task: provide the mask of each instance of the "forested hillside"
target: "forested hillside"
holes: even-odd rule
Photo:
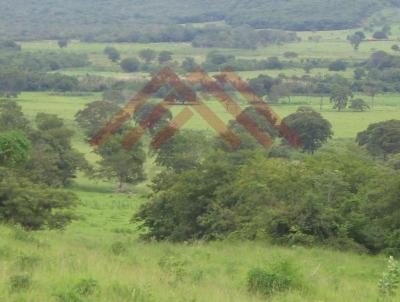
[[[224,21],[231,26],[249,25],[255,28],[274,28],[292,30],[321,30],[351,28],[359,25],[362,20],[383,8],[398,5],[398,0],[355,0],[350,2],[345,0],[289,0],[285,1],[261,0],[238,1],[234,0],[211,1],[189,0],[173,0],[169,1],[157,0],[142,1],[136,0],[89,0],[85,1],[75,0],[66,1],[60,0],[2,0],[0,4],[0,35],[16,39],[32,39],[55,38],[62,36],[73,38],[108,36],[124,33],[134,35],[140,30],[145,30],[149,32],[160,31],[160,25],[199,23],[215,21]]]

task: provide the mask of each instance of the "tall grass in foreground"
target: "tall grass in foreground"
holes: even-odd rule
[[[159,243],[138,241],[135,226],[129,224],[129,218],[143,200],[130,196],[112,193],[95,193],[86,191],[79,193],[83,203],[78,210],[80,219],[71,224],[65,231],[44,231],[29,233],[19,228],[0,226],[0,301],[27,301],[31,302],[54,301],[68,302],[91,301],[208,301],[325,301],[376,301],[382,297],[378,284],[386,267],[385,257],[344,253],[318,248],[307,249],[300,247],[287,248],[272,246],[264,243],[227,241],[221,242],[186,244]],[[400,296],[388,296],[385,301],[394,301]]]

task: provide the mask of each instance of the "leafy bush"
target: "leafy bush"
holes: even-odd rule
[[[126,244],[124,242],[118,241],[116,242],[115,242],[111,245],[110,250],[114,255],[120,255],[126,252],[127,250]]]
[[[75,217],[70,210],[77,202],[77,198],[73,193],[50,189],[39,185],[33,184],[24,178],[18,177],[12,173],[0,168],[0,221],[16,224],[20,225],[27,229],[36,230],[44,227],[53,228],[62,228]]]
[[[79,280],[71,286],[62,289],[58,291],[55,295],[61,302],[82,302],[87,301],[87,298],[96,294],[99,290],[98,282],[94,279],[90,278],[84,278]]]
[[[121,68],[126,72],[135,72],[139,70],[140,64],[139,60],[135,58],[125,58],[127,59],[123,59],[120,64]]]
[[[396,295],[400,284],[400,265],[393,257],[389,257],[387,269],[383,274],[382,278],[379,282],[379,288],[381,295],[385,297],[392,296],[392,297]]]
[[[99,288],[98,283],[95,279],[89,278],[85,278],[80,280],[75,284],[74,289],[80,296],[89,296],[94,294]]]
[[[10,292],[17,292],[27,290],[31,287],[32,283],[32,279],[31,279],[30,275],[26,274],[16,274],[18,275],[14,275],[10,276],[9,281]]]
[[[280,292],[282,292],[299,287],[301,283],[301,280],[297,273],[289,262],[285,261],[282,261],[268,268],[254,268],[249,271],[247,275],[247,287],[248,291],[255,294],[259,294],[267,296]]]

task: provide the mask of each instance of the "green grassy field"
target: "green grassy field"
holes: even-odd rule
[[[135,209],[146,199],[137,195],[132,196],[113,193],[105,186],[97,186],[96,192],[84,191],[77,191],[82,201],[77,210],[80,219],[72,224],[64,232],[48,231],[30,233],[0,225],[0,301],[7,301],[205,301],[266,301],[265,297],[249,294],[246,289],[247,272],[254,267],[263,267],[275,262],[284,260],[293,264],[304,282],[304,287],[279,295],[271,296],[267,301],[377,301],[378,295],[377,283],[385,266],[385,258],[337,252],[317,248],[309,249],[299,247],[283,248],[261,243],[235,241],[207,243],[198,242],[194,245],[162,243],[146,243],[138,241],[135,227],[128,222]],[[74,299],[73,294],[83,279],[97,282],[92,295],[81,300]],[[11,280],[19,276],[28,276],[32,286],[26,290],[16,290]]]
[[[139,234],[135,226],[128,222],[139,206],[147,200],[149,191],[146,182],[136,187],[128,194],[115,193],[116,184],[88,178],[80,174],[70,188],[79,195],[81,202],[76,210],[79,218],[63,231],[43,231],[28,233],[16,228],[0,225],[0,301],[30,302],[57,301],[65,302],[98,301],[134,301],[138,302],[161,301],[196,302],[267,301],[288,302],[379,301],[378,282],[386,266],[386,257],[343,253],[321,248],[279,247],[259,242],[247,242],[232,240],[222,242],[186,244],[143,242],[138,239]],[[299,53],[299,59],[310,58],[344,59],[355,61],[363,60],[377,49],[389,51],[393,41],[365,42],[356,53],[345,39],[349,31],[299,33],[302,42],[267,47],[254,50],[222,50],[241,58],[266,58],[272,56],[282,56],[287,50]],[[366,112],[334,111],[326,96],[321,109],[319,97],[292,97],[292,104],[276,105],[271,107],[283,118],[303,105],[312,106],[333,124],[334,138],[353,138],[371,123],[386,120],[400,118],[400,95],[376,95],[374,108]],[[187,56],[195,57],[200,63],[211,49],[194,48],[187,44],[160,43],[156,44],[127,44],[83,43],[74,40],[65,51],[89,54],[92,65],[88,67],[61,71],[67,74],[80,76],[90,74],[129,80],[148,76],[142,73],[124,74],[117,64],[112,63],[102,54],[105,46],[114,46],[122,52],[123,57],[137,54],[140,49],[171,50],[174,54],[174,60],[180,61]],[[101,95],[65,96],[51,93],[23,92],[17,100],[29,118],[33,119],[38,112],[54,113],[65,119],[67,125],[76,131],[73,143],[93,164],[97,159],[74,121],[74,115],[89,102],[101,99]],[[246,286],[247,272],[254,267],[262,267],[285,259],[296,267],[304,283],[300,289],[268,297],[257,296],[248,292]],[[34,42],[21,42],[23,51],[60,50],[55,41],[38,41]],[[261,73],[275,76],[282,72],[288,75],[304,75],[304,70],[287,69],[276,71],[240,72],[244,79],[255,77]],[[206,103],[223,121],[227,122],[232,118],[217,101],[212,100]],[[192,129],[212,130],[196,113],[193,119],[184,127]],[[86,297],[76,296],[77,289],[85,283],[92,284],[92,293]],[[150,158],[146,164],[146,173],[150,178],[157,171]],[[18,288],[15,284],[24,280],[30,284],[28,289]],[[321,36],[321,42],[308,42],[308,36]],[[324,69],[311,70],[312,75],[329,73]],[[350,77],[354,71],[350,69],[339,74]],[[183,106],[175,106],[172,110],[175,115]],[[394,39],[398,39],[399,31],[394,29]],[[368,101],[369,97],[361,96]]]
[[[333,110],[328,98],[324,97],[322,109],[320,107],[320,97],[301,96],[297,97],[292,97],[292,104],[288,105],[272,105],[273,110],[282,118],[292,113],[300,106],[304,105],[313,107],[332,123],[334,133],[336,138],[350,138],[355,137],[357,133],[367,128],[370,123],[392,119],[396,119],[400,117],[400,95],[392,94],[378,95],[375,100],[375,107],[368,111],[364,112],[353,112],[349,110],[344,112],[339,112]],[[27,92],[20,95],[18,101],[28,116],[32,118],[39,112],[46,112],[56,114],[65,119],[67,124],[76,129],[76,125],[74,121],[74,115],[88,103],[100,99],[101,95],[95,94],[84,96],[63,96],[46,93]],[[211,100],[206,103],[223,121],[227,122],[233,118],[220,103],[214,100]],[[197,129],[212,130],[208,124],[192,109],[195,115],[193,119],[188,122],[185,127],[191,129]],[[82,136],[78,130],[75,142],[82,151],[86,153],[88,147],[84,145]],[[182,106],[176,106],[172,108],[173,115],[183,110]],[[369,101],[369,97],[361,96],[366,100]],[[243,102],[239,104],[244,107],[247,105]]]
[[[261,47],[255,50],[237,49],[228,49],[194,48],[188,43],[150,43],[146,44],[136,43],[85,43],[77,41],[71,41],[67,49],[61,50],[68,52],[84,53],[88,55],[92,64],[84,68],[63,70],[62,72],[71,75],[80,76],[90,74],[121,79],[134,79],[147,76],[142,72],[128,74],[123,72],[117,63],[111,63],[103,53],[104,48],[108,46],[113,46],[121,52],[122,57],[137,56],[139,51],[146,48],[150,48],[159,52],[164,50],[171,51],[175,61],[180,62],[186,57],[192,57],[199,63],[203,62],[207,53],[211,51],[221,51],[225,54],[230,54],[242,59],[264,59],[274,56],[284,59],[282,55],[286,52],[291,51],[298,53],[298,58],[292,59],[293,61],[311,58],[317,58],[334,60],[335,59],[343,59],[354,62],[361,61],[365,59],[377,50],[383,50],[391,53],[391,45],[396,44],[400,37],[400,33],[395,27],[390,41],[366,41],[361,44],[358,51],[354,51],[349,43],[346,39],[347,35],[356,30],[331,31],[321,32],[303,32],[298,34],[302,41],[294,43],[290,43],[282,45],[271,45],[267,47]],[[23,51],[36,51],[47,50],[60,51],[56,41],[37,41],[35,42],[21,42]],[[289,76],[296,75],[300,76],[305,74],[304,70],[288,69],[281,70],[272,70],[244,72],[238,72],[245,78],[254,77],[261,73],[275,76],[281,73]],[[316,69],[311,71],[310,75],[325,74],[334,74],[338,72],[331,72],[326,69]],[[344,72],[339,72],[342,76],[350,77],[354,74],[351,68]],[[319,42],[308,41],[309,37],[319,37]],[[371,33],[367,33],[367,38],[370,38]]]

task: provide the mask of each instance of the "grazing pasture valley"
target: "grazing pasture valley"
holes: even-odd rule
[[[217,2],[191,0],[111,1],[4,1],[0,6],[0,170],[0,302],[63,302],[132,301],[136,302],[313,301],[400,301],[400,3],[396,0],[358,0],[351,4],[341,0],[249,1],[245,3],[228,0]],[[202,102],[191,104],[173,80],[164,85],[127,115],[120,115],[152,79],[161,77],[167,70],[169,79],[176,77]],[[249,89],[253,102],[248,102],[234,84],[222,76],[229,70],[237,74]],[[215,85],[227,96],[222,102],[205,84]],[[191,81],[201,70],[209,75],[209,82]],[[166,133],[173,133],[155,149],[155,142]],[[102,129],[110,135],[94,144]],[[270,137],[271,144],[263,146],[260,137]],[[239,139],[234,149],[225,138]],[[111,121],[122,121],[113,131]],[[180,124],[185,113],[192,118]],[[139,139],[127,147],[128,138]],[[274,120],[269,108],[280,118]]]

